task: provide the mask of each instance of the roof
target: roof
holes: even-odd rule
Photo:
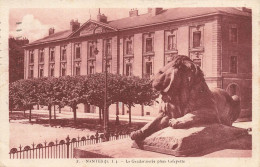
[[[41,39],[35,41],[31,43],[30,42],[30,46],[32,44],[37,44],[39,43],[52,41],[57,40],[63,39],[68,37],[72,32],[71,30],[64,30],[66,31],[61,31],[45,37]]]
[[[118,29],[124,29],[153,24],[156,24],[164,22],[172,21],[189,18],[201,16],[209,14],[232,14],[244,16],[251,16],[251,14],[247,12],[244,12],[235,8],[172,8],[161,11],[158,15],[153,16],[149,13],[133,17],[129,17],[111,21],[107,24]]]
[[[103,23],[92,20],[90,20],[85,23],[80,27],[78,31],[89,22],[99,23],[102,26],[106,26],[112,28],[114,28],[114,30],[119,30],[130,29],[138,27],[146,26],[168,22],[197,17],[213,14],[227,14],[243,16],[251,16],[251,13],[242,11],[236,8],[226,7],[218,8],[214,8],[204,7],[206,8],[200,7],[202,8],[175,8],[165,9],[161,11],[158,15],[152,16],[152,15],[148,13],[132,17],[128,17],[116,20],[109,21],[108,23]],[[27,45],[30,46],[36,44],[44,43],[59,40],[65,39],[72,36],[72,35],[76,33],[70,30],[66,30],[64,31],[58,32],[51,35],[35,41]]]

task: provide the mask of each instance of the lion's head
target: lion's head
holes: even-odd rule
[[[197,96],[195,95],[198,89],[208,91],[208,88],[205,82],[204,76],[199,66],[194,63],[190,58],[186,56],[178,55],[173,58],[173,60],[162,68],[160,70],[153,78],[152,84],[155,89],[161,92],[162,95],[165,100],[167,96],[170,100],[177,98],[179,102],[183,105],[187,104],[189,102],[190,98]]]

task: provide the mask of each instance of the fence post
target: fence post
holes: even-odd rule
[[[98,138],[99,140],[98,136],[99,138],[98,130],[95,135],[96,139],[96,143],[98,143]]]
[[[69,149],[70,141],[69,134],[66,139],[67,151],[67,158],[69,158]]]
[[[21,143],[19,147],[20,151],[20,158],[21,160],[21,156],[22,148]]]

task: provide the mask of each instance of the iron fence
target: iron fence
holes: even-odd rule
[[[67,158],[73,158],[73,149],[76,147],[94,144],[106,141],[105,138],[104,134],[96,132],[95,135],[89,135],[81,137],[74,138],[70,139],[69,135],[65,140],[61,140],[59,141],[56,139],[53,143],[52,141],[48,143],[45,141],[42,145],[42,143],[36,145],[34,142],[30,147],[29,145],[22,147],[21,144],[18,148],[14,148],[10,149],[9,156],[10,154],[10,159],[49,159],[54,158],[52,159]],[[110,133],[109,136],[109,141],[114,140],[121,139],[129,137],[129,132],[127,131],[121,131],[119,132]]]

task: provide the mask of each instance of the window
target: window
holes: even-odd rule
[[[107,64],[107,72],[110,72],[110,64]]]
[[[64,76],[66,75],[66,63],[61,63],[61,69],[60,73],[62,73],[59,75]]]
[[[54,75],[54,69],[52,67],[50,71],[50,76],[53,77]]]
[[[76,69],[75,75],[80,75],[80,67],[76,67],[76,68],[75,71]]]
[[[61,48],[61,61],[66,61],[66,45],[62,47]]]
[[[88,74],[94,74],[95,72],[95,65],[96,61],[92,59],[93,60],[88,60]]]
[[[34,76],[34,69],[33,71],[34,66],[29,66],[29,78],[33,78]]]
[[[80,62],[75,62],[74,65],[74,75],[80,75]]]
[[[193,47],[195,48],[196,47],[200,47],[201,45],[201,31],[197,31],[193,32]]]
[[[32,51],[29,51],[29,63],[34,63],[34,51],[30,50]]]
[[[50,64],[49,69],[49,76],[53,77],[54,75],[54,64],[52,64],[54,63]]]
[[[94,49],[93,45],[90,45],[89,48],[90,57],[89,55],[90,58],[94,57],[94,52],[93,54]]]
[[[66,74],[66,68],[62,68],[61,72],[61,76],[65,76]]]
[[[40,49],[42,50],[39,50],[39,63],[43,63],[44,61],[44,49]]]
[[[233,73],[237,73],[237,56],[231,56],[230,59],[230,72]]]
[[[104,51],[105,55],[103,56],[111,57],[111,39],[105,39],[104,41],[105,53]]]
[[[147,77],[150,77],[153,73],[152,66],[152,62],[146,62],[146,73]]]
[[[171,50],[176,49],[175,39],[175,35],[169,35],[168,38],[168,50]]]
[[[98,53],[95,53],[97,42],[98,41],[94,42],[95,41],[89,41],[88,44],[88,58],[95,58],[95,55]]]
[[[54,62],[55,60],[54,55],[55,57],[54,52],[54,48],[50,48],[50,59],[49,57],[50,61],[50,62]]]
[[[81,57],[81,55],[80,44],[75,44],[75,59],[80,59]]]
[[[90,72],[88,73],[93,74],[94,74],[94,66],[90,66]]]
[[[43,65],[39,65],[39,76],[40,78],[44,76],[44,68],[43,70],[44,66]]]
[[[230,36],[229,39],[230,37],[230,42],[235,43],[238,41],[238,32],[237,27],[234,23],[234,25],[230,25]]]
[[[126,65],[126,74],[125,72],[126,76],[132,76],[132,65],[133,64],[129,63],[127,64]]]
[[[146,52],[152,52],[153,50],[153,43],[152,38],[147,38],[146,41]]]
[[[127,41],[126,44],[126,54],[132,54],[133,53],[132,48],[132,41]]]
[[[204,46],[203,38],[204,26],[202,25],[197,25],[199,26],[194,26],[190,27],[190,49],[201,50],[203,50],[203,44]]]

